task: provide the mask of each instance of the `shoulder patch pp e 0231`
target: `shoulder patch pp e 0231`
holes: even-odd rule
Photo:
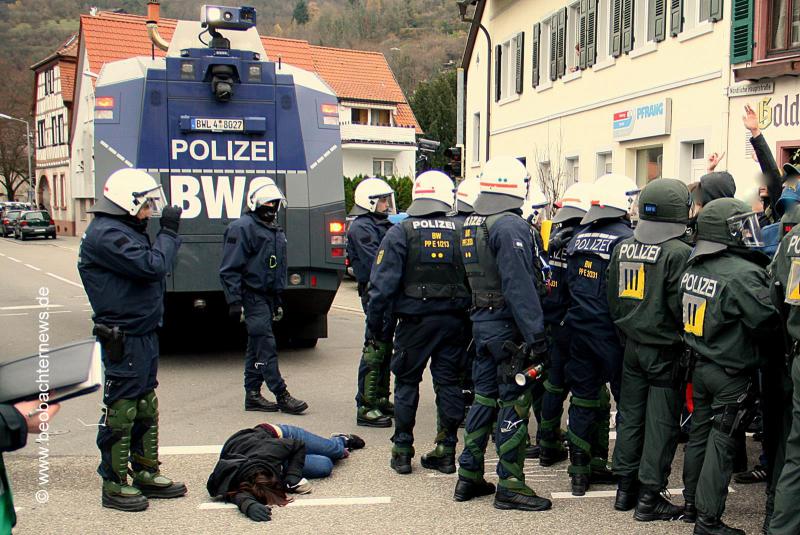
[[[381,249],[378,253],[376,259],[376,265],[380,265],[383,259],[385,250]]]

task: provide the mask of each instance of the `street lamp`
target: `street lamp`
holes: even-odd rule
[[[32,155],[30,141],[30,126],[28,121],[0,113],[0,119],[4,119],[16,121],[24,123],[26,127],[26,135],[28,163],[29,190],[28,194],[29,202],[33,203],[34,197],[34,179],[32,175]],[[9,199],[11,202],[13,199]]]

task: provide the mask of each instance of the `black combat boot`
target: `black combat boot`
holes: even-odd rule
[[[539,464],[543,467],[549,467],[555,464],[562,462],[568,458],[568,451],[563,448],[555,448],[541,447],[539,454]]]
[[[642,489],[634,513],[634,520],[645,522],[660,520],[675,520],[681,517],[684,509],[673,504],[658,492],[648,489]]]
[[[693,533],[695,535],[745,535],[745,531],[740,529],[730,527],[725,524],[718,518],[708,515],[698,514]]]
[[[695,523],[697,516],[697,511],[695,503],[687,500],[685,503],[683,514],[680,519],[687,523]]]
[[[514,492],[505,488],[499,487],[495,495],[494,506],[496,509],[507,510],[538,511],[545,511],[551,509],[553,503],[548,499],[537,496],[534,492],[529,489],[524,493]]]
[[[456,472],[455,457],[454,447],[441,444],[437,444],[436,448],[429,452],[421,456],[421,464],[424,468],[436,470],[445,474],[451,474]]]
[[[372,409],[365,406],[360,406],[357,411],[357,426],[384,428],[392,426],[392,419],[388,416],[384,415],[380,410],[376,408]]]
[[[637,477],[625,476],[619,478],[614,507],[615,510],[624,512],[632,510],[636,507],[639,490],[639,483]]]
[[[278,404],[264,398],[259,391],[247,391],[245,399],[245,411],[278,412],[279,408]]]
[[[525,459],[540,459],[542,447],[538,444],[530,444],[526,447],[525,454]]]
[[[574,496],[583,496],[590,487],[590,458],[588,453],[573,445],[570,450],[570,456],[571,464],[568,471],[571,477],[571,491]]]
[[[609,485],[618,483],[618,479],[610,469],[605,461],[601,459],[593,459],[591,463],[591,469],[590,480],[592,484]]]
[[[281,394],[277,395],[277,404],[281,412],[298,415],[304,412],[308,408],[308,404],[291,396],[287,389]]]
[[[410,474],[412,471],[411,460],[414,455],[413,447],[401,447],[393,446],[391,456],[390,466],[399,474],[404,475]]]
[[[494,484],[488,482],[483,479],[477,481],[465,479],[459,476],[454,494],[454,501],[461,502],[468,501],[474,498],[490,495],[495,493],[496,489]]]

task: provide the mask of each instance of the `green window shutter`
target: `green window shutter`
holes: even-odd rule
[[[673,37],[677,36],[682,31],[684,22],[683,9],[684,4],[683,0],[670,0],[670,35]]]
[[[532,86],[536,88],[539,84],[539,76],[540,78],[539,69],[540,43],[540,37],[541,27],[540,23],[533,24],[532,36],[531,41],[532,39]]]
[[[733,0],[732,9],[731,54],[731,63],[736,64],[751,61],[753,57],[753,41],[754,11],[753,0]]]
[[[557,14],[558,22],[558,34],[557,39],[558,43],[557,50],[557,77],[559,78],[565,75],[566,69],[566,34],[567,12],[567,8],[565,7]]]
[[[550,57],[549,61],[550,63],[549,76],[552,82],[557,79],[557,52],[558,30],[558,22],[559,16],[555,14],[550,20]]]
[[[610,10],[611,14],[611,33],[612,37],[611,42],[611,52],[613,57],[619,57],[622,52],[621,22],[622,0],[611,0]]]
[[[716,22],[722,20],[723,16],[723,0],[710,0],[710,7],[709,18],[712,22]]]
[[[666,0],[648,0],[648,39],[652,39],[656,42],[660,42],[664,40],[666,36]]]
[[[578,65],[579,69],[585,69],[587,66],[587,54],[586,47],[587,43],[588,15],[588,6],[589,0],[580,0],[579,6],[578,53],[579,58]]]
[[[519,32],[516,37],[516,74],[515,78],[516,84],[516,93],[520,95],[523,91],[523,78],[524,70],[523,66],[524,50],[524,32]]]
[[[597,52],[597,14],[598,0],[588,0],[586,42],[587,67],[590,67],[595,64]]]
[[[634,0],[622,0],[621,19],[622,53],[629,53],[633,48],[635,36],[634,35]]]
[[[495,102],[497,102],[501,99],[502,61],[502,45],[496,45],[495,50]]]

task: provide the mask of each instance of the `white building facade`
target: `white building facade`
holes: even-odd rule
[[[734,83],[728,57],[731,40],[731,3],[706,0],[483,0],[476,2],[474,19],[484,24],[492,40],[491,50],[482,31],[473,23],[462,66],[466,73],[464,118],[465,176],[475,176],[486,161],[487,137],[490,156],[513,155],[525,162],[532,176],[540,179],[546,192],[555,197],[574,181],[591,181],[608,172],[625,173],[642,186],[656,177],[674,177],[690,183],[706,172],[708,156],[714,152],[731,154],[728,145],[730,125],[735,121],[741,129],[741,108],[727,97],[727,88]],[[755,186],[751,176],[736,177],[741,192]],[[731,160],[723,160],[718,169],[725,169]]]

